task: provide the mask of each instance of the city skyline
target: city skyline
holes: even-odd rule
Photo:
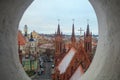
[[[24,25],[27,25],[28,27],[28,32],[30,32],[34,30],[39,33],[50,34],[54,34],[56,32],[58,23],[58,19],[60,19],[59,24],[60,22],[61,30],[63,33],[64,34],[71,34],[73,21],[72,20],[72,19],[76,20],[74,21],[75,27],[75,31],[76,35],[79,35],[81,33],[78,31],[81,27],[85,32],[86,30],[88,20],[87,22],[88,18],[89,19],[90,31],[94,34],[98,34],[98,25],[96,15],[93,8],[92,7],[88,0],[83,0],[85,1],[79,0],[65,0],[67,1],[61,0],[53,0],[53,2],[52,2],[48,0],[35,0],[28,8],[25,12],[21,20],[19,25],[19,29],[23,31],[24,27]]]

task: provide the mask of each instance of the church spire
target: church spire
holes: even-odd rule
[[[32,31],[30,37],[32,40],[33,38]]]
[[[74,29],[74,22],[73,20],[72,31],[72,36],[74,37],[75,36]]]
[[[74,18],[73,20],[72,31],[71,42],[74,43],[76,42],[75,34],[74,29]]]
[[[29,42],[30,41],[34,41],[33,36],[31,31]]]
[[[58,25],[57,34],[60,35],[60,24],[59,23],[60,19],[58,19]]]
[[[58,24],[57,34],[60,34],[60,25]]]
[[[60,29],[59,18],[58,20],[58,25],[57,32],[55,34],[55,49],[56,55],[60,54],[62,51],[62,32],[61,34]]]
[[[87,26],[86,35],[88,36],[90,34],[89,25],[89,20],[87,20]]]
[[[26,24],[24,27],[24,36],[27,37],[28,33],[27,35],[28,28]]]
[[[86,33],[84,33],[84,47],[86,52],[90,55],[92,51],[92,35],[89,28],[89,20],[87,20],[87,26]],[[91,55],[90,58],[91,60]]]

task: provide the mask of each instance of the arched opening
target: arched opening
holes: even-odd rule
[[[55,52],[57,51],[59,47],[58,42],[59,42],[55,36],[55,32],[58,26],[56,25],[59,24],[60,30],[61,33],[62,31],[62,39],[60,43],[61,53],[59,54],[62,54],[58,56],[59,58],[62,56],[58,63],[57,60],[54,60],[55,67],[57,67],[63,59],[64,57],[65,59],[65,54],[68,55],[71,48],[72,47],[74,47],[77,53],[75,54],[78,55],[78,56],[73,58],[68,66],[72,68],[71,64],[72,65],[74,65],[74,70],[72,71],[69,69],[63,74],[66,75],[69,73],[71,77],[74,73],[75,74],[76,69],[81,65],[83,69],[84,72],[86,72],[91,62],[94,55],[96,47],[97,41],[96,37],[92,36],[93,35],[98,34],[97,25],[97,21],[95,13],[92,7],[89,2],[89,1],[86,0],[84,1],[75,0],[77,1],[70,0],[70,1],[59,0],[57,1],[53,0],[53,2],[49,1],[43,1],[35,0],[31,5],[26,11],[22,18],[21,22],[20,23],[20,29],[22,32],[24,36],[28,40],[29,40],[31,33],[33,33],[34,41],[32,42],[38,41],[38,42],[35,47],[39,49],[37,53],[36,51],[30,52],[32,48],[29,48],[30,46],[25,46],[24,50],[23,51],[27,48],[29,50],[24,53],[23,52],[22,58],[24,58],[24,56],[30,54],[34,56],[32,53],[40,55],[42,55],[38,57],[43,57],[41,56],[46,54],[42,51],[46,51],[38,48],[42,46],[42,45],[50,43],[51,44],[55,45],[54,48],[55,48],[54,50]],[[74,38],[76,39],[75,46],[68,46],[71,47],[67,50],[66,51],[66,47],[68,48],[67,44],[69,44],[71,45],[72,24],[74,24],[74,33],[75,37]],[[28,69],[27,70],[27,66],[32,64],[28,64],[30,60],[28,61],[26,61],[26,57],[22,62],[23,62],[23,66],[25,70],[25,71],[30,70],[30,65]],[[41,73],[40,77],[46,73],[48,72],[43,73],[41,70],[46,70],[46,68],[40,67],[40,68],[35,70],[35,72],[39,72],[38,71]],[[45,39],[50,40],[49,42],[43,43],[42,44],[43,40],[45,42]],[[40,61],[39,65],[40,64],[46,64],[47,62]],[[56,59],[56,53],[52,53],[54,54],[53,55]],[[65,51],[63,53],[63,46]],[[54,40],[53,41],[52,44],[50,41]],[[28,41],[27,40],[28,45],[30,41]],[[27,57],[27,60],[31,58]],[[77,58],[77,61],[73,59]],[[80,42],[82,44],[80,47]],[[74,21],[71,20],[74,18]],[[59,19],[58,23],[57,20],[57,19]],[[39,37],[34,37],[37,36]],[[76,47],[78,47],[79,45],[79,48]],[[82,31],[81,29],[82,27]],[[92,31],[92,35],[91,33]],[[34,34],[35,32],[35,36]],[[81,49],[82,47],[82,51]]]
[[[119,48],[120,44],[119,43],[119,34],[120,36],[119,29],[120,21],[119,16],[120,12],[120,1],[118,0],[90,0],[91,3],[95,9],[98,19],[99,27],[99,31],[100,35],[98,45],[97,51],[92,63],[90,67],[86,73],[80,78],[83,80],[110,80],[110,79],[114,80],[118,80],[120,79],[120,75],[119,66],[120,68],[119,59],[119,55],[120,57],[119,51],[120,53]],[[23,70],[20,64],[16,53],[17,53],[17,50],[16,45],[18,45],[13,42],[16,42],[17,44],[16,37],[17,31],[17,27],[21,17],[26,9],[32,1],[28,0],[23,0],[17,1],[19,0],[10,1],[12,0],[7,0],[7,2],[5,1],[0,1],[0,11],[1,9],[0,17],[1,15],[0,24],[0,42],[1,40],[0,44],[2,45],[0,48],[0,55],[1,53],[0,60],[1,66],[0,71],[1,71],[0,75],[0,79],[9,80],[30,80],[26,75]],[[7,48],[6,46],[7,44]]]

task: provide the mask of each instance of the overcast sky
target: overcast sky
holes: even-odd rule
[[[63,34],[71,34],[72,24],[73,23],[72,19],[75,19],[74,23],[75,25],[75,33],[77,34],[81,33],[77,30],[81,27],[85,32],[87,24],[87,19],[89,19],[90,29],[91,30],[93,34],[98,34],[98,25],[96,16],[95,12],[93,8],[89,2],[88,0],[34,0],[34,1],[28,8],[25,12],[21,20],[19,25],[19,29],[23,31],[25,23],[28,27],[29,32],[33,31],[34,30],[39,33],[46,33],[48,34],[55,33],[56,29],[57,31],[58,19],[60,19],[60,23],[59,21],[61,28],[61,32],[62,30]]]

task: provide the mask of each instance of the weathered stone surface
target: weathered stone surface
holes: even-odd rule
[[[91,65],[87,72],[85,73],[81,80],[120,80],[120,67],[119,69],[120,65],[120,30],[119,32],[120,28],[120,0],[90,0],[90,1],[94,8],[98,19],[99,29],[99,40],[97,50],[95,56]]]
[[[23,14],[26,9],[30,4],[33,1],[31,0],[0,0],[0,80],[30,80],[30,79],[26,74],[23,69],[20,63],[19,62],[18,54],[17,43],[17,31],[19,22]]]

